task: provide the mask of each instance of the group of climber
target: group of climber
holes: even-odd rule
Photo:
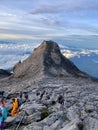
[[[12,101],[12,106],[11,115],[12,117],[19,114],[19,108],[22,104],[23,93],[24,95],[25,101],[29,100],[28,99],[28,94],[29,93],[20,91],[19,96],[19,98],[13,98]],[[0,105],[0,130],[3,130],[4,128],[4,123],[7,118],[8,113],[7,110],[6,106],[4,105],[6,104],[4,98],[3,94],[4,96],[4,92],[1,92],[0,94],[1,98]]]
[[[7,109],[5,105],[5,101],[3,100],[1,100],[0,105],[0,130],[3,130],[4,128],[5,121],[7,118],[7,112],[8,114]],[[19,113],[18,106],[18,100],[16,97],[14,100],[13,98],[12,107],[11,116],[14,116]]]
[[[11,116],[14,117],[16,115],[18,115],[20,110],[19,109],[20,105],[21,106],[23,102],[22,98],[23,100],[23,94],[26,102],[28,99],[28,92],[24,92],[20,91],[19,96],[19,98],[13,98],[12,101],[12,105]],[[7,109],[5,105],[5,101],[3,97],[4,92],[1,93],[2,96],[0,104],[0,130],[3,130],[4,128],[4,123],[7,118]],[[59,104],[60,102],[61,106],[64,105],[64,96],[60,95],[59,96],[57,100]],[[45,92],[44,90],[43,92],[40,96],[40,101],[42,99]]]

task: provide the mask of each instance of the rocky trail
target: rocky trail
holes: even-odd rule
[[[57,77],[53,78],[49,77],[36,82],[31,80],[31,83],[29,79],[29,84],[23,82],[23,85],[22,83],[15,86],[13,87],[15,91],[9,92],[11,93],[5,94],[7,98],[6,100],[7,102],[6,106],[9,111],[11,108],[11,101],[12,97],[16,97],[19,98],[18,92],[22,90],[22,92],[26,90],[23,88],[27,88],[26,91],[28,91],[29,96],[29,100],[25,102],[23,98],[24,103],[22,104],[20,113],[16,116],[13,118],[9,116],[6,122],[6,130],[14,130],[17,125],[21,120],[18,130],[69,130],[98,130],[98,87],[98,83],[90,80],[88,79],[69,77],[63,78]],[[57,99],[58,99],[59,95],[63,95],[64,97],[64,105],[60,104]],[[6,93],[11,86],[12,91],[13,90],[11,85],[6,89]],[[44,91],[45,91],[42,98],[41,100],[40,97],[43,92]],[[24,111],[25,112],[25,116],[24,116]],[[22,84],[22,88],[20,87]],[[22,117],[23,115],[24,117],[23,116],[23,120]]]

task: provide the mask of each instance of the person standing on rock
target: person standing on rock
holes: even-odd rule
[[[15,115],[19,114],[18,105],[18,100],[19,99],[15,98],[11,100],[13,100],[12,105],[12,107],[11,116],[15,116]]]
[[[22,99],[23,93],[24,92],[20,91],[20,96],[19,94],[20,98],[21,99]]]
[[[61,104],[60,109],[60,110],[64,110],[64,97],[61,95],[59,95],[58,100],[59,103]]]
[[[45,93],[45,89],[40,96],[40,101],[41,101]]]
[[[7,110],[5,106],[5,101],[1,101],[0,108],[0,130],[3,130],[4,128],[4,123],[7,118]]]
[[[24,95],[25,101],[28,101],[28,92],[24,92]]]
[[[0,96],[2,101],[4,98],[4,91],[0,91]]]
[[[64,98],[61,94],[58,98],[58,101],[60,104],[64,104]]]

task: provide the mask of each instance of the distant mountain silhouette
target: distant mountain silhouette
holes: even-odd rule
[[[12,74],[8,72],[8,71],[1,69],[0,70],[0,78],[4,78],[10,76]]]
[[[13,77],[19,78],[19,77],[23,78],[24,77],[35,77],[39,76],[39,77],[48,75],[48,76],[52,75],[50,76],[72,76],[85,77],[89,77],[89,75],[79,70],[73,63],[74,62],[72,62],[64,56],[62,54],[60,51],[60,49],[57,43],[56,43],[52,41],[43,41],[41,45],[39,47],[35,48],[33,53],[26,59],[23,62],[19,61],[13,68]]]

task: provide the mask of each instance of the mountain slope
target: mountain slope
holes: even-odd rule
[[[64,56],[61,54],[60,49],[57,43],[56,43],[52,41],[43,41],[41,45],[35,49],[34,48],[34,52],[25,60],[23,62],[19,61],[13,68],[13,77],[35,77],[39,76],[39,77],[48,75],[57,76],[71,76],[69,75],[77,76],[88,77],[90,76],[85,73],[81,71],[69,60]]]

